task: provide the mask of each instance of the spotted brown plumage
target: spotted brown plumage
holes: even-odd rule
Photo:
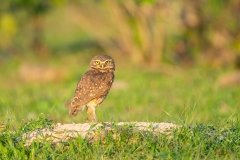
[[[106,97],[111,87],[114,80],[114,75],[115,65],[114,61],[110,56],[106,55],[98,55],[93,58],[90,63],[90,67],[89,69],[79,81],[76,88],[74,97],[64,106],[68,108],[69,108],[69,113],[75,116],[77,115],[79,110],[81,111],[85,109],[86,107],[87,111],[87,112],[90,117],[91,121],[96,122],[97,118],[95,114],[95,108],[100,104],[101,104]]]

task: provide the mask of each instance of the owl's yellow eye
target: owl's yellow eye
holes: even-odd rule
[[[105,62],[105,64],[110,64],[112,62],[108,60],[108,61]]]
[[[97,65],[100,65],[100,61],[95,61],[96,66]]]

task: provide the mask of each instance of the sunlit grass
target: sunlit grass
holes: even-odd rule
[[[12,125],[9,121],[5,130],[1,130],[0,135],[0,152],[1,158],[8,159],[160,159],[239,159],[240,156],[238,151],[240,143],[239,134],[240,133],[239,122],[229,123],[228,127],[215,127],[207,124],[191,125],[182,124],[181,128],[177,130],[173,130],[170,134],[166,135],[162,134],[155,134],[145,131],[136,131],[130,126],[116,126],[112,123],[112,130],[108,132],[107,136],[104,138],[100,138],[95,141],[91,141],[87,139],[78,138],[70,141],[56,144],[52,144],[49,142],[43,140],[43,143],[35,142],[28,147],[24,146],[24,139],[21,139],[21,136],[29,131],[46,127],[52,127],[52,121],[44,117],[44,115],[40,115],[37,119],[29,121],[21,125],[21,127],[17,130],[12,130]]]
[[[1,73],[0,82],[0,157],[7,159],[11,158],[24,159],[53,159],[57,158],[62,159],[96,159],[103,158],[118,159],[122,158],[127,159],[151,159],[155,158],[170,159],[183,159],[187,158],[202,159],[206,158],[215,159],[238,159],[240,155],[235,151],[239,150],[240,142],[239,137],[239,112],[240,108],[239,99],[240,90],[236,87],[231,87],[219,88],[216,84],[217,78],[225,71],[197,68],[176,70],[170,73],[163,72],[157,69],[152,70],[125,64],[121,60],[116,59],[117,68],[115,74],[115,80],[114,85],[105,101],[96,109],[99,121],[123,121],[172,122],[183,126],[181,130],[172,133],[170,137],[162,135],[153,136],[151,133],[146,134],[140,133],[133,133],[130,128],[116,128],[116,132],[120,133],[120,139],[112,139],[111,134],[102,141],[98,141],[91,144],[86,140],[80,138],[67,143],[57,145],[49,144],[34,143],[28,148],[24,147],[24,142],[19,140],[22,134],[28,131],[53,125],[52,123],[83,123],[87,121],[87,115],[85,111],[80,113],[75,117],[70,116],[64,104],[73,96],[77,82],[82,75],[87,71],[89,62],[92,56],[88,56],[68,55],[63,57],[61,56],[45,61],[30,59],[26,62],[21,59],[14,59],[2,63],[0,69]],[[42,81],[38,79],[31,81],[22,77],[19,71],[23,63],[37,64],[40,66],[44,65],[55,69],[59,74],[59,78]]]

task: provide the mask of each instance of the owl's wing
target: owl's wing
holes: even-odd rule
[[[83,77],[82,77],[78,83],[75,93],[75,95],[65,106],[65,107],[70,108],[77,108],[78,110],[83,106],[92,100],[96,98],[98,98],[107,94],[107,93],[111,87],[113,80],[113,75],[103,75],[108,73],[95,74],[94,75],[90,69]]]
[[[77,88],[76,88],[74,97],[67,103],[66,103],[65,107],[67,108],[71,108],[80,107],[88,102],[87,94],[89,89],[88,90],[89,80],[87,72],[79,81],[77,85]]]

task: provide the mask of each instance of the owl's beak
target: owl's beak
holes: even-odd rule
[[[102,64],[101,66],[102,70],[104,68],[104,64]]]

